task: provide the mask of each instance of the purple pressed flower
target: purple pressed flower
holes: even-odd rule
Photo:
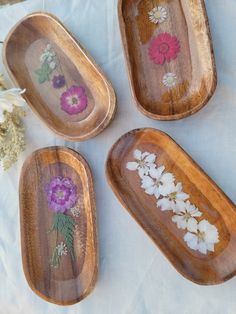
[[[62,88],[65,84],[65,77],[62,75],[55,75],[53,78],[53,87],[57,89]]]
[[[82,112],[87,108],[88,100],[85,91],[84,87],[72,86],[67,91],[63,93],[60,100],[61,102],[61,109],[71,115],[74,115]]]
[[[47,195],[48,205],[53,211],[58,212],[64,213],[65,211],[74,207],[77,201],[77,188],[76,186],[70,178],[62,177],[56,177],[52,179],[52,180],[46,187],[46,191]]]

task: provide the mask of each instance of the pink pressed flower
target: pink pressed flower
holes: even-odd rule
[[[84,87],[72,86],[67,91],[63,93],[60,99],[61,103],[61,109],[70,115],[74,115],[82,112],[87,108],[88,100],[85,91]]]
[[[157,64],[161,64],[161,65],[165,63],[165,61],[170,62],[171,60],[176,58],[180,50],[180,45],[178,39],[174,36],[169,35],[171,34],[165,33],[161,33],[156,37],[152,40],[149,49],[149,55],[151,59],[152,60]]]

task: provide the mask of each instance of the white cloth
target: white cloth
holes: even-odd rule
[[[113,84],[118,98],[118,110],[114,121],[102,134],[91,140],[81,143],[73,143],[65,142],[53,134],[43,124],[30,110],[28,116],[25,120],[26,130],[27,149],[21,156],[18,163],[9,171],[0,173],[0,314],[64,314],[196,314],[200,313],[215,314],[236,314],[236,300],[235,296],[236,278],[218,286],[202,287],[188,281],[179,275],[143,231],[119,203],[106,183],[104,165],[109,148],[124,132],[141,127],[153,127],[161,129],[171,135],[217,183],[233,201],[236,201],[236,168],[235,164],[236,156],[236,43],[234,39],[236,4],[236,0],[206,0],[212,33],[218,72],[218,85],[216,93],[206,107],[196,114],[181,121],[169,122],[161,122],[150,120],[137,111],[130,91],[121,43],[117,15],[117,0],[45,0],[45,9],[57,16],[82,43],[103,69]],[[35,149],[53,145],[64,145],[76,149],[84,155],[91,166],[95,180],[100,254],[99,277],[94,292],[81,303],[70,307],[61,307],[44,302],[30,290],[22,270],[20,247],[18,193],[18,183],[20,171],[24,160]],[[29,0],[24,2],[0,9],[0,40],[4,39],[10,29],[17,21],[28,13],[42,9],[42,0]]]

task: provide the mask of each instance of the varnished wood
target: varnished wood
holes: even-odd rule
[[[198,284],[207,285],[219,284],[233,277],[236,273],[236,215],[235,206],[227,196],[220,189],[203,171],[180,146],[177,145],[169,136],[162,132],[154,129],[140,129],[131,131],[120,138],[111,149],[106,164],[106,173],[108,181],[118,199],[151,238],[177,270],[188,279]],[[147,195],[140,186],[140,179],[137,172],[127,171],[126,166],[127,162],[134,160],[133,153],[135,149],[157,154],[157,164],[166,166],[166,171],[173,173],[177,182],[182,182],[184,191],[190,195],[190,202],[199,208],[203,214],[202,219],[206,219],[218,228],[220,242],[215,245],[215,252],[204,255],[199,252],[190,249],[182,239],[186,231],[177,228],[171,219],[171,212],[162,212],[156,205],[156,200],[154,196]]]
[[[3,5],[10,4],[11,5],[17,3],[25,1],[23,0],[0,0],[0,6]]]
[[[54,16],[41,12],[31,14],[22,19],[10,32],[4,43],[3,56],[4,63],[15,85],[26,89],[24,96],[32,109],[46,124],[53,131],[67,140],[74,141],[82,141],[94,137],[106,127],[114,117],[116,106],[116,100],[115,93],[111,84],[107,79],[100,68],[84,49]],[[39,84],[36,77],[35,72],[40,63],[39,60],[41,53],[48,43],[52,44],[57,56],[59,56],[64,75],[69,86],[77,85],[86,87],[88,99],[88,106],[84,112],[71,116],[60,109],[60,101],[61,91],[53,88],[50,82]]]
[[[70,305],[78,302],[85,298],[92,290],[96,281],[98,265],[97,248],[96,221],[95,194],[94,196],[92,175],[88,165],[82,156],[71,149],[59,147],[51,147],[39,150],[33,153],[25,162],[21,173],[19,193],[20,201],[21,250],[24,272],[29,285],[35,293],[47,301],[61,305]],[[73,260],[70,255],[63,257],[59,268],[53,268],[50,264],[50,260],[55,241],[63,241],[63,238],[57,239],[61,236],[54,233],[49,233],[54,213],[48,206],[47,199],[45,195],[45,187],[52,178],[57,176],[68,177],[72,179],[78,190],[79,197],[83,202],[79,217],[75,219],[78,227],[74,235],[74,251],[75,257]]]
[[[215,64],[209,27],[204,0],[119,0],[118,10],[120,23],[120,27],[127,64],[130,82],[134,98],[139,110],[144,114],[153,119],[164,120],[174,120],[183,118],[192,114],[199,110],[209,101],[215,90],[217,81]],[[162,65],[155,64],[149,59],[148,50],[151,41],[153,37],[164,32],[170,33],[173,36],[177,37],[180,43],[180,52],[176,59]],[[157,25],[149,21],[148,12],[158,5],[168,8],[168,18],[164,23]],[[175,88],[169,90],[163,85],[162,81],[164,74],[169,72],[176,73],[178,77],[178,82]]]

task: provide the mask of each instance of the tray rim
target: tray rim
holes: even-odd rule
[[[132,95],[136,106],[140,112],[149,118],[155,120],[166,121],[170,121],[179,120],[190,116],[199,111],[204,107],[205,107],[210,100],[214,94],[216,90],[218,81],[217,76],[217,71],[214,53],[213,44],[209,21],[207,13],[206,6],[204,0],[200,0],[203,11],[204,18],[206,22],[206,27],[208,34],[209,40],[212,59],[213,80],[210,92],[209,92],[208,96],[203,103],[189,110],[188,110],[183,113],[167,115],[161,115],[152,113],[145,109],[139,101],[136,95],[134,84],[134,78],[132,75],[131,65],[125,28],[125,22],[123,16],[122,9],[122,5],[125,0],[118,0],[118,16],[122,45],[122,49],[124,54],[129,83]]]
[[[20,240],[21,244],[20,246],[22,267],[27,282],[32,291],[38,296],[44,300],[50,303],[62,306],[67,306],[76,304],[80,302],[88,296],[94,289],[96,285],[98,277],[99,261],[98,231],[97,224],[96,204],[95,197],[94,182],[92,172],[90,167],[88,163],[84,157],[78,152],[70,148],[61,146],[51,146],[39,149],[34,151],[28,156],[23,165],[21,171],[19,182],[18,197],[19,201],[20,221]],[[96,262],[94,269],[93,277],[90,286],[83,293],[79,298],[66,302],[61,302],[47,297],[42,293],[36,289],[27,268],[25,264],[26,256],[22,254],[24,243],[24,235],[21,227],[23,223],[22,207],[23,207],[21,199],[22,185],[23,178],[26,170],[29,164],[39,153],[44,152],[51,151],[53,150],[59,150],[65,153],[71,154],[74,157],[79,160],[84,167],[88,178],[90,199],[91,201],[91,210],[93,221],[92,221],[94,233],[93,236],[95,247],[94,253]]]
[[[112,146],[109,151],[107,157],[105,165],[105,172],[107,181],[110,187],[117,199],[124,209],[126,209],[130,216],[134,219],[137,224],[149,238],[153,243],[154,245],[162,254],[173,268],[186,279],[198,285],[203,286],[219,285],[224,283],[236,276],[236,270],[221,280],[215,281],[200,281],[196,280],[189,275],[188,275],[180,269],[175,267],[174,263],[172,261],[156,243],[148,229],[143,226],[142,222],[139,222],[135,215],[131,212],[129,208],[123,200],[119,191],[115,187],[112,182],[112,178],[108,170],[112,152],[116,146],[121,141],[127,136],[132,135],[139,132],[153,132],[153,131],[162,135],[174,143],[194,166],[205,175],[206,179],[213,185],[217,191],[221,193],[223,198],[227,200],[236,213],[236,207],[234,203],[216,183],[197,163],[171,136],[161,130],[150,127],[144,128],[137,128],[129,131],[121,135]]]
[[[74,136],[70,136],[63,133],[58,129],[57,131],[48,121],[43,119],[34,106],[28,99],[26,95],[23,95],[32,111],[53,133],[58,135],[64,139],[72,142],[83,141],[90,139],[97,136],[100,133],[111,123],[114,118],[117,108],[117,100],[115,91],[110,80],[109,81],[104,72],[94,59],[88,52],[80,42],[64,25],[56,16],[50,13],[41,11],[37,11],[32,13],[28,14],[21,19],[11,28],[6,37],[3,44],[2,53],[2,57],[3,63],[8,73],[10,78],[13,82],[15,86],[21,88],[16,78],[10,69],[7,61],[6,50],[9,41],[12,35],[15,31],[22,23],[28,19],[33,17],[40,16],[45,17],[52,20],[56,23],[63,29],[88,61],[88,62],[95,70],[99,75],[103,81],[105,85],[108,92],[109,102],[109,110],[101,123],[90,132],[82,136],[78,135]]]

